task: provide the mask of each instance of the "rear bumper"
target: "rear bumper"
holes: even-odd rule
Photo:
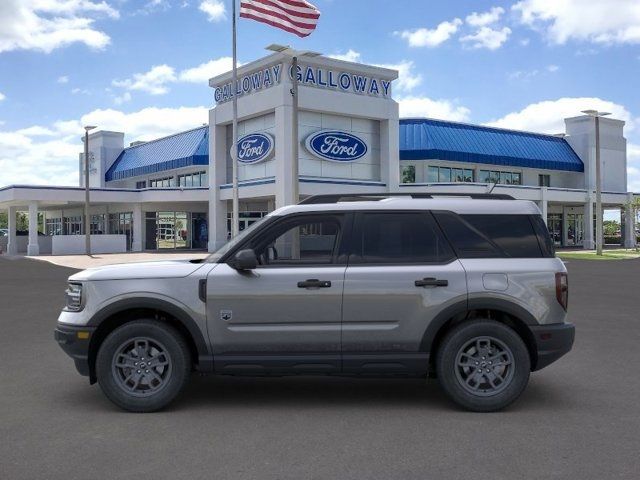
[[[54,332],[54,338],[63,350],[66,353],[73,359],[77,370],[82,376],[90,376],[89,359],[89,344],[95,328],[87,327],[80,327],[58,324]]]
[[[573,345],[575,336],[575,328],[573,324],[569,323],[558,324],[535,326],[530,327],[535,339],[537,350],[537,360],[533,371],[539,370],[554,362],[570,351]]]

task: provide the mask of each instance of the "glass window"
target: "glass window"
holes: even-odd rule
[[[539,177],[539,186],[543,186],[548,187],[550,186],[550,175],[546,174],[540,174]]]
[[[435,217],[460,258],[494,258],[503,256],[501,252],[480,232],[467,223],[458,215],[452,212],[434,212]]]
[[[408,212],[406,213],[365,213],[361,214],[359,238],[355,239],[353,249],[352,260],[357,263],[381,264],[395,264],[440,263],[448,261],[454,258],[453,252],[429,213],[421,212]]]
[[[500,172],[500,179],[499,183],[502,184],[511,184],[512,182],[512,176],[511,172]]]
[[[522,185],[521,174],[516,172],[513,172],[512,175],[512,184],[515,185]]]
[[[451,176],[451,170],[450,168],[446,168],[440,167],[439,170],[439,182],[450,182],[452,181]]]
[[[303,217],[282,223],[275,227],[264,236],[256,240],[258,244],[253,246],[261,265],[290,265],[327,264],[332,263],[337,247],[341,225],[340,216],[316,216],[310,217]]]
[[[402,177],[401,182],[404,183],[415,183],[415,176],[416,170],[415,166],[411,165],[407,166],[402,167]]]
[[[205,172],[201,172],[200,179],[200,186],[203,187],[208,187],[208,174]]]
[[[481,183],[491,183],[491,172],[487,170],[480,170],[479,172],[479,176],[478,181]]]
[[[463,174],[464,176],[463,181],[466,182],[473,182],[473,170],[469,169],[464,169]]]
[[[427,172],[427,182],[430,183],[437,183],[439,180],[439,171],[438,167],[429,166]]]
[[[540,246],[529,215],[462,215],[463,219],[489,239],[500,248],[507,256],[517,258],[534,258],[542,256]]]

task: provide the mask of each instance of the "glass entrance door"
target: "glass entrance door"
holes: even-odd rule
[[[579,246],[583,244],[584,238],[584,214],[568,214],[567,218],[568,224],[568,230],[567,232],[568,240],[567,244],[570,246]]]
[[[547,219],[547,227],[552,239],[555,246],[562,246],[563,231],[563,227],[562,214],[548,214]]]

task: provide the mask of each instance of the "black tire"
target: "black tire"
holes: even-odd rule
[[[190,352],[187,343],[180,333],[172,327],[157,321],[144,319],[130,322],[116,329],[107,336],[99,348],[96,360],[96,374],[99,385],[106,396],[115,404],[121,408],[133,412],[152,412],[162,409],[172,402],[184,388],[190,376],[191,368]],[[146,350],[148,358],[144,357]]]
[[[488,412],[500,410],[511,404],[521,395],[528,383],[531,362],[528,350],[520,336],[511,328],[494,320],[478,319],[464,322],[447,333],[438,350],[436,360],[436,370],[439,381],[446,394],[457,404],[468,410],[479,412]]]

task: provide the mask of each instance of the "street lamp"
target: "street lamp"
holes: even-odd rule
[[[265,49],[275,52],[284,54],[292,58],[292,86],[291,93],[293,102],[292,103],[292,154],[293,158],[292,173],[293,178],[292,195],[295,204],[299,202],[299,157],[298,108],[299,104],[298,97],[298,79],[297,75],[298,61],[298,57],[316,57],[322,55],[317,52],[296,50],[288,46],[276,44],[271,44]]]
[[[596,254],[600,256],[602,255],[603,226],[602,215],[602,203],[601,194],[602,196],[601,173],[600,144],[599,118],[611,114],[607,112],[600,112],[596,110],[585,110],[581,112],[595,118],[595,130],[596,168]],[[591,219],[589,223],[591,229],[592,227]]]
[[[85,174],[85,226],[85,247],[86,255],[91,255],[90,232],[91,219],[90,216],[90,199],[89,176],[89,152],[88,148],[89,136],[89,131],[98,127],[89,125],[84,127],[85,132],[84,141],[84,152]]]

